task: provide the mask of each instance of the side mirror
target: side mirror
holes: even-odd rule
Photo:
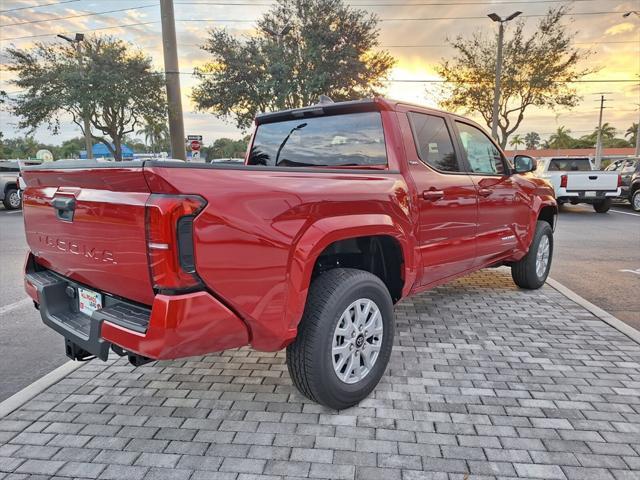
[[[525,155],[516,155],[514,158],[514,169],[516,173],[524,173],[534,171],[537,167],[537,163],[535,159],[529,156]]]

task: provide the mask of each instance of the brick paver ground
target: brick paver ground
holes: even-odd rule
[[[182,479],[266,479],[286,477],[375,480],[520,478],[585,480],[640,479],[640,346],[547,286],[536,292],[516,290],[506,269],[485,271],[403,302],[396,308],[397,336],[390,367],[374,393],[356,408],[336,413],[304,399],[291,385],[282,353],[272,354],[243,350],[134,368],[124,361],[89,362],[0,422],[0,480],[19,478]]]

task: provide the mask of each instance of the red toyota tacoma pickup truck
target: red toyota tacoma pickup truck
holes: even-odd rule
[[[322,104],[306,108],[258,115],[245,165],[215,165],[165,161],[49,163],[25,169],[24,220],[30,252],[26,261],[25,288],[39,309],[44,323],[64,335],[67,354],[74,359],[107,358],[110,349],[137,365],[156,359],[171,359],[199,355],[247,345],[264,352],[285,349],[290,376],[298,389],[313,400],[337,409],[353,405],[371,393],[384,372],[391,353],[394,334],[393,305],[403,298],[487,266],[510,265],[516,285],[533,290],[543,285],[550,267],[557,207],[550,184],[531,175],[536,162],[529,157],[515,157],[513,165],[477,124],[456,115],[382,99]]]

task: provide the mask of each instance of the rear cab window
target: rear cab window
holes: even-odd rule
[[[387,167],[387,156],[381,114],[376,111],[362,112],[304,118],[269,123],[259,124],[255,133],[247,164],[275,167]]]
[[[574,159],[560,158],[555,158],[550,160],[548,171],[562,171],[566,172],[573,171],[592,171],[591,164],[588,158],[578,158]]]

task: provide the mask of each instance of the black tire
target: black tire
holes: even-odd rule
[[[18,194],[18,190],[14,188],[10,188],[6,190],[5,195],[3,202],[4,207],[8,210],[12,210],[19,209],[21,205],[21,202]]]
[[[633,210],[637,212],[640,212],[640,188],[639,188],[631,195],[630,202]]]
[[[553,255],[553,231],[549,223],[542,221],[538,221],[536,225],[536,230],[527,255],[517,262],[511,264],[511,271],[513,280],[518,287],[526,289],[538,289],[545,283],[551,266]],[[546,267],[542,275],[538,275],[536,270],[538,250],[543,237],[547,236],[549,243],[549,255]]]
[[[389,360],[393,344],[394,329],[393,304],[389,291],[378,277],[368,272],[354,269],[333,269],[324,273],[315,280],[310,287],[303,317],[299,325],[297,339],[287,347],[286,354],[288,369],[293,383],[301,393],[310,399],[328,407],[339,410],[353,406],[368,396],[378,383],[384,372]],[[383,331],[379,353],[368,374],[355,383],[344,383],[333,368],[332,347],[334,332],[342,314],[352,303],[363,298],[373,300],[381,313]]]
[[[593,205],[594,210],[598,213],[606,213],[610,208],[612,204],[612,200],[610,199],[606,199],[604,200],[595,202]]]

